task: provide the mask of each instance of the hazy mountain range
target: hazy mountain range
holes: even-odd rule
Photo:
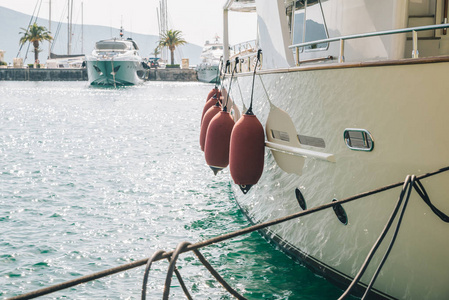
[[[13,59],[18,54],[20,46],[19,41],[23,31],[21,28],[26,28],[30,22],[31,16],[0,6],[0,50],[6,51],[4,55],[4,61],[12,65]],[[119,37],[119,29],[104,26],[92,25],[86,25],[82,26],[77,24],[73,24],[72,29],[72,54],[90,54],[94,47],[96,41],[113,37]],[[58,31],[58,22],[52,21],[51,28],[51,34],[55,39],[52,52],[56,54],[67,54],[68,41],[67,32],[68,32],[67,23],[60,23]],[[140,49],[139,52],[142,57],[150,57],[157,45],[158,36],[132,33],[124,30],[124,38],[130,37],[136,42]],[[181,63],[181,58],[189,58],[190,65],[195,65],[199,63],[199,57],[203,47],[190,43],[180,47],[175,56],[175,63]],[[28,46],[27,42],[22,48],[19,57],[25,58],[27,55],[26,63],[33,63],[34,59],[34,54],[32,45]],[[39,53],[39,59],[41,63],[45,63],[48,56],[48,42],[43,42],[40,47],[43,51]],[[40,26],[44,26],[49,30],[49,23],[47,19],[37,18],[36,23]]]

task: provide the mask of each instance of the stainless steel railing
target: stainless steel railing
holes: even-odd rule
[[[256,49],[255,51],[257,52],[257,44],[256,40],[249,40],[251,41],[247,41],[237,44],[236,44],[230,47],[232,51],[231,53],[231,57],[233,55],[237,55],[240,53],[248,51],[254,49]]]
[[[344,62],[344,42],[347,40],[362,38],[388,35],[404,33],[412,32],[413,46],[412,58],[418,58],[418,41],[417,32],[420,31],[432,30],[449,28],[449,24],[438,24],[436,25],[431,25],[391,30],[359,34],[343,36],[301,43],[295,44],[288,47],[291,49],[296,48],[296,61],[298,65],[300,62],[299,58],[300,48],[319,44],[340,41],[340,52],[338,61],[341,63]]]
[[[255,60],[254,60],[257,55],[258,46],[256,40],[250,40],[234,45],[230,47],[231,53],[231,66],[229,70],[233,70],[234,68],[235,62],[233,58],[238,57],[239,59],[238,66],[236,72],[240,73],[245,72],[251,72],[253,69]]]

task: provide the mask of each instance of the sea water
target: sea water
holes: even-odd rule
[[[107,88],[91,87],[85,82],[0,82],[0,298],[4,299],[149,257],[157,250],[171,251],[182,241],[193,243],[251,226],[239,209],[232,191],[228,170],[215,176],[206,164],[199,143],[200,119],[206,96],[213,86],[199,83],[151,82],[126,88]],[[201,249],[202,253],[232,287],[249,299],[336,299],[343,292],[324,279],[315,275],[268,243],[256,232]],[[140,299],[144,267],[134,269],[73,287],[44,297],[48,299]],[[180,256],[177,266],[194,299],[233,299],[190,252]],[[161,299],[168,265],[167,260],[153,263],[147,287],[147,299]],[[186,299],[177,280],[173,278],[170,293],[172,299]]]

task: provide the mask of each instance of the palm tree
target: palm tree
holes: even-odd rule
[[[20,44],[22,45],[27,42],[33,43],[35,58],[35,62],[38,62],[38,55],[41,50],[39,48],[39,43],[43,41],[49,41],[53,39],[53,38],[50,34],[50,33],[45,27],[41,26],[38,26],[35,22],[34,24],[29,26],[28,30],[24,28],[20,28],[25,32],[20,32],[24,34],[23,35],[20,39]]]
[[[163,32],[159,42],[159,46],[162,47],[168,47],[170,51],[171,55],[171,65],[174,65],[174,52],[176,48],[177,47],[183,45],[187,43],[182,37],[182,35],[181,31],[177,30],[167,30],[164,34]]]
[[[155,57],[156,59],[158,56],[161,52],[160,51],[160,47],[158,46],[154,49],[153,53],[150,54],[153,54]]]

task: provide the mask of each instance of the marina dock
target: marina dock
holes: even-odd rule
[[[15,68],[6,68],[4,69],[0,69],[0,81],[88,81],[87,70],[85,69],[45,69]]]
[[[152,81],[198,81],[197,73],[196,70],[192,69],[173,69],[169,68],[171,69],[150,69],[149,71],[149,75],[147,80]]]
[[[87,70],[85,69],[44,69],[46,68],[39,69],[17,68],[5,68],[0,70],[0,81],[88,81]],[[193,69],[150,69],[146,79],[148,81],[197,81],[197,72]]]

